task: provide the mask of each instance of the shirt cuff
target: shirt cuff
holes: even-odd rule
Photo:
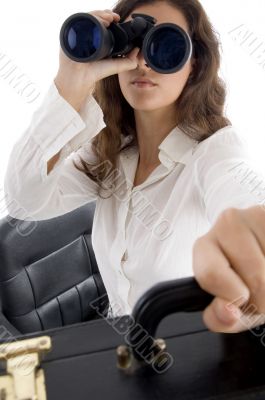
[[[60,95],[53,80],[45,96],[41,106],[34,114],[33,116],[29,134],[41,151],[42,157],[42,168],[41,175],[44,180],[47,176],[47,162],[56,154],[61,150],[60,157],[56,164],[56,170],[63,159],[82,146],[90,141],[106,126],[102,110],[92,95],[89,95],[79,113]]]

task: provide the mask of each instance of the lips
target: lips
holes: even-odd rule
[[[149,79],[144,79],[138,78],[134,80],[133,79],[132,84],[137,83],[144,83],[154,85],[156,85],[154,82]]]

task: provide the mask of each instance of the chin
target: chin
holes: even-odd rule
[[[149,112],[157,110],[157,108],[155,107],[143,107],[145,106],[140,107],[139,105],[134,107],[132,105],[132,108],[136,111],[144,111]]]
[[[139,99],[133,101],[130,99],[126,99],[128,103],[134,110],[145,111],[152,111],[157,109],[158,107],[159,109],[159,105],[155,105],[152,98],[152,101],[143,99],[140,102]]]

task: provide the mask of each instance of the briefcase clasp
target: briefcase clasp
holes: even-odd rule
[[[51,338],[48,336],[44,336],[23,340],[18,340],[14,342],[8,342],[0,345],[0,360],[6,360],[6,367],[7,375],[0,376],[0,400],[46,400],[46,390],[44,373],[43,369],[39,368],[40,360],[40,356],[51,349]]]
[[[149,346],[147,345],[145,349],[147,352],[145,357],[143,356],[141,360],[135,358],[130,346],[125,345],[121,345],[116,348],[117,362],[117,367],[127,373],[132,374],[139,368],[148,366],[161,362],[165,359],[164,355],[166,351],[166,344],[165,340],[161,338],[157,338],[149,341]],[[140,344],[145,341],[144,339]]]

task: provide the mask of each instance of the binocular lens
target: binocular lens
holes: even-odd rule
[[[165,74],[177,72],[183,67],[190,57],[192,53],[192,43],[189,35],[178,25],[171,23],[165,23],[154,26],[156,20],[151,16],[144,14],[133,14],[133,21],[129,21],[117,24],[113,23],[107,27],[94,16],[88,13],[76,13],[68,18],[63,24],[60,33],[60,44],[65,53],[72,59],[78,62],[87,62],[99,60],[110,57],[118,57],[126,54],[136,45],[142,49],[146,63],[156,72]]]
[[[80,18],[72,22],[66,28],[64,32],[64,44],[66,48],[73,56],[81,59],[90,57],[100,48],[101,44],[101,33],[99,27],[91,19],[85,18]]]
[[[187,49],[185,38],[178,30],[170,28],[164,28],[160,30],[156,30],[149,41],[149,45],[147,47],[147,56],[149,60],[152,60],[152,64],[161,69],[162,70],[167,70],[176,69],[176,66],[181,66],[185,58]]]

